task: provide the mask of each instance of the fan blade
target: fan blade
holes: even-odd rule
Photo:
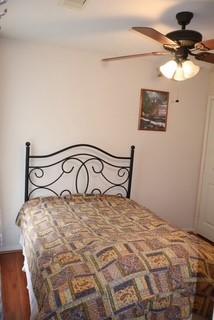
[[[214,53],[202,52],[204,53],[200,53],[196,55],[195,56],[196,59],[199,60],[210,63],[214,64]]]
[[[156,30],[152,28],[146,27],[132,27],[132,29],[155,40],[164,45],[169,45],[175,47],[179,47],[179,45],[175,42],[164,35]]]
[[[156,56],[167,55],[170,53],[162,51],[164,52],[154,52],[138,54],[134,54],[130,55],[122,56],[107,58],[102,59],[102,61],[106,62],[107,61],[121,60],[124,59],[135,58],[147,56]]]
[[[202,42],[198,43],[196,43],[195,48],[202,51],[214,50],[214,39],[209,39],[211,40],[206,40]]]

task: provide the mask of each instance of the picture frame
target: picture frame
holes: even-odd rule
[[[169,96],[169,92],[149,89],[141,89],[140,109],[139,113],[138,130],[157,131],[166,131],[167,126],[168,108]]]

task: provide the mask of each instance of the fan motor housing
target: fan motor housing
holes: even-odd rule
[[[201,33],[198,32],[193,30],[189,30],[183,29],[185,30],[179,30],[173,31],[165,35],[169,38],[174,41],[179,43],[179,45],[186,47],[190,49],[194,47],[195,44],[202,41],[202,37]]]

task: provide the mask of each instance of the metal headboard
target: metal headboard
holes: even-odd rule
[[[134,151],[135,147],[131,145],[130,154],[128,157],[115,156],[95,146],[88,144],[79,144],[73,145],[50,154],[42,155],[31,155],[30,150],[31,143],[26,141],[25,183],[25,201],[29,200],[36,191],[47,191],[53,195],[59,196],[70,195],[77,193],[92,194],[106,194],[119,188],[123,192],[117,192],[117,193],[130,199],[133,169],[134,155]],[[67,176],[70,173],[73,180],[74,185],[72,190],[66,188],[58,192],[54,189],[54,185],[63,177]],[[52,167],[57,167],[59,172],[56,177],[48,182],[46,181],[40,184],[45,175],[47,179],[47,170]],[[99,176],[105,181],[105,189],[103,190],[102,186],[91,186],[91,181],[94,176]],[[107,167],[115,171],[113,180],[107,177],[105,171],[106,167]],[[84,181],[85,179],[83,190],[80,191],[79,184],[80,177],[84,175]],[[68,152],[71,152],[69,154],[55,161],[51,160]],[[51,159],[49,163],[38,164],[35,162],[45,160]],[[77,150],[81,149],[85,150],[82,152]],[[69,165],[69,169],[65,167]]]

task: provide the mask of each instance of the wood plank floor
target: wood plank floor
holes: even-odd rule
[[[2,282],[2,292],[3,308],[4,320],[30,320],[30,310],[29,303],[28,292],[26,288],[26,279],[25,274],[22,270],[23,264],[23,256],[21,252],[14,252],[1,254],[0,255],[1,272]]]

